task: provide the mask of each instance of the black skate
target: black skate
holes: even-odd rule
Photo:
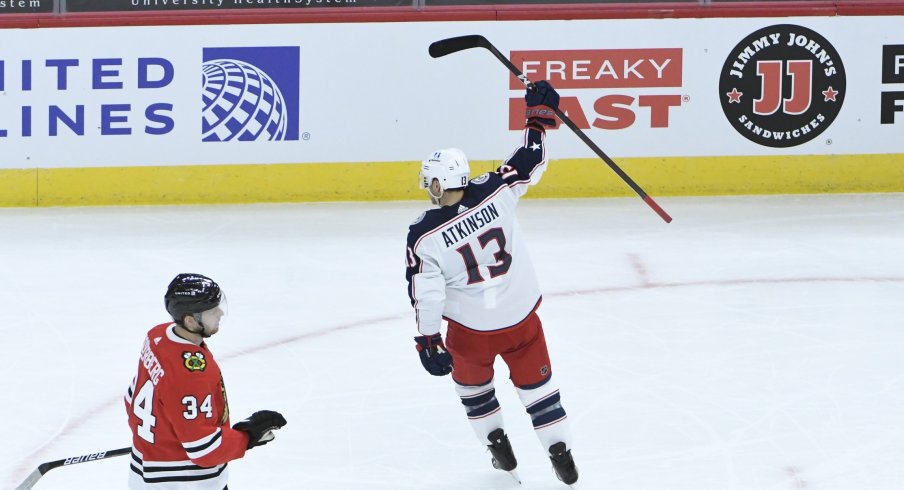
[[[568,485],[574,484],[578,479],[578,472],[571,454],[571,450],[566,450],[564,442],[559,442],[549,447],[550,458],[557,477],[559,480]]]
[[[494,468],[506,471],[513,471],[517,466],[517,461],[513,453],[512,447],[506,434],[503,429],[499,428],[491,432],[488,437],[490,444],[487,446],[493,457],[492,462]]]
[[[521,483],[520,478],[515,470],[517,466],[517,461],[515,457],[509,440],[503,429],[499,428],[489,434],[488,439],[490,443],[487,447],[493,457],[492,464],[494,468],[508,472],[511,477],[519,484]]]

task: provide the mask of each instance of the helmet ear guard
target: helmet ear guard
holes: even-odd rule
[[[470,177],[470,170],[467,157],[462,150],[454,148],[436,150],[428,159],[422,161],[419,183],[421,188],[428,189],[435,178],[443,191],[450,189],[458,189],[466,186]]]

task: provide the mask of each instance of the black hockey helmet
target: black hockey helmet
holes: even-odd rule
[[[165,307],[174,320],[181,324],[185,315],[194,315],[219,306],[223,296],[221,289],[215,281],[201,274],[183,273],[176,276],[168,286],[165,296]]]

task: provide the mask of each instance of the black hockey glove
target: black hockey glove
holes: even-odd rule
[[[431,374],[435,376],[444,376],[451,373],[453,364],[451,355],[445,348],[441,335],[439,333],[429,336],[419,336],[414,338],[416,342],[421,362],[425,369]]]
[[[527,107],[526,114],[527,124],[537,124],[553,128],[558,127],[558,122],[555,115],[555,111],[558,107],[560,98],[559,94],[555,90],[546,80],[534,84],[535,90],[528,90],[525,95],[525,99]]]
[[[249,417],[233,425],[232,428],[236,430],[243,431],[249,434],[249,441],[247,449],[266,444],[275,438],[273,431],[281,428],[287,423],[284,417],[276,411],[263,410],[254,413]]]

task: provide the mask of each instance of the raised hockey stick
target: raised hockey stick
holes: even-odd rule
[[[41,464],[14,490],[29,490],[35,485],[42,476],[51,470],[63,466],[67,466],[86,462],[102,460],[107,458],[125,455],[131,453],[131,447],[127,447],[117,449],[104,451],[96,453],[66,458]]]
[[[534,85],[517,67],[483,36],[479,35],[469,35],[445,39],[434,42],[429,46],[429,54],[434,58],[445,56],[463,50],[480,47],[488,50],[501,62],[530,90],[534,90]],[[586,144],[625,182],[668,224],[673,219],[636,183],[607,155],[565,114],[559,108],[555,108],[555,112],[561,121],[565,124]]]

